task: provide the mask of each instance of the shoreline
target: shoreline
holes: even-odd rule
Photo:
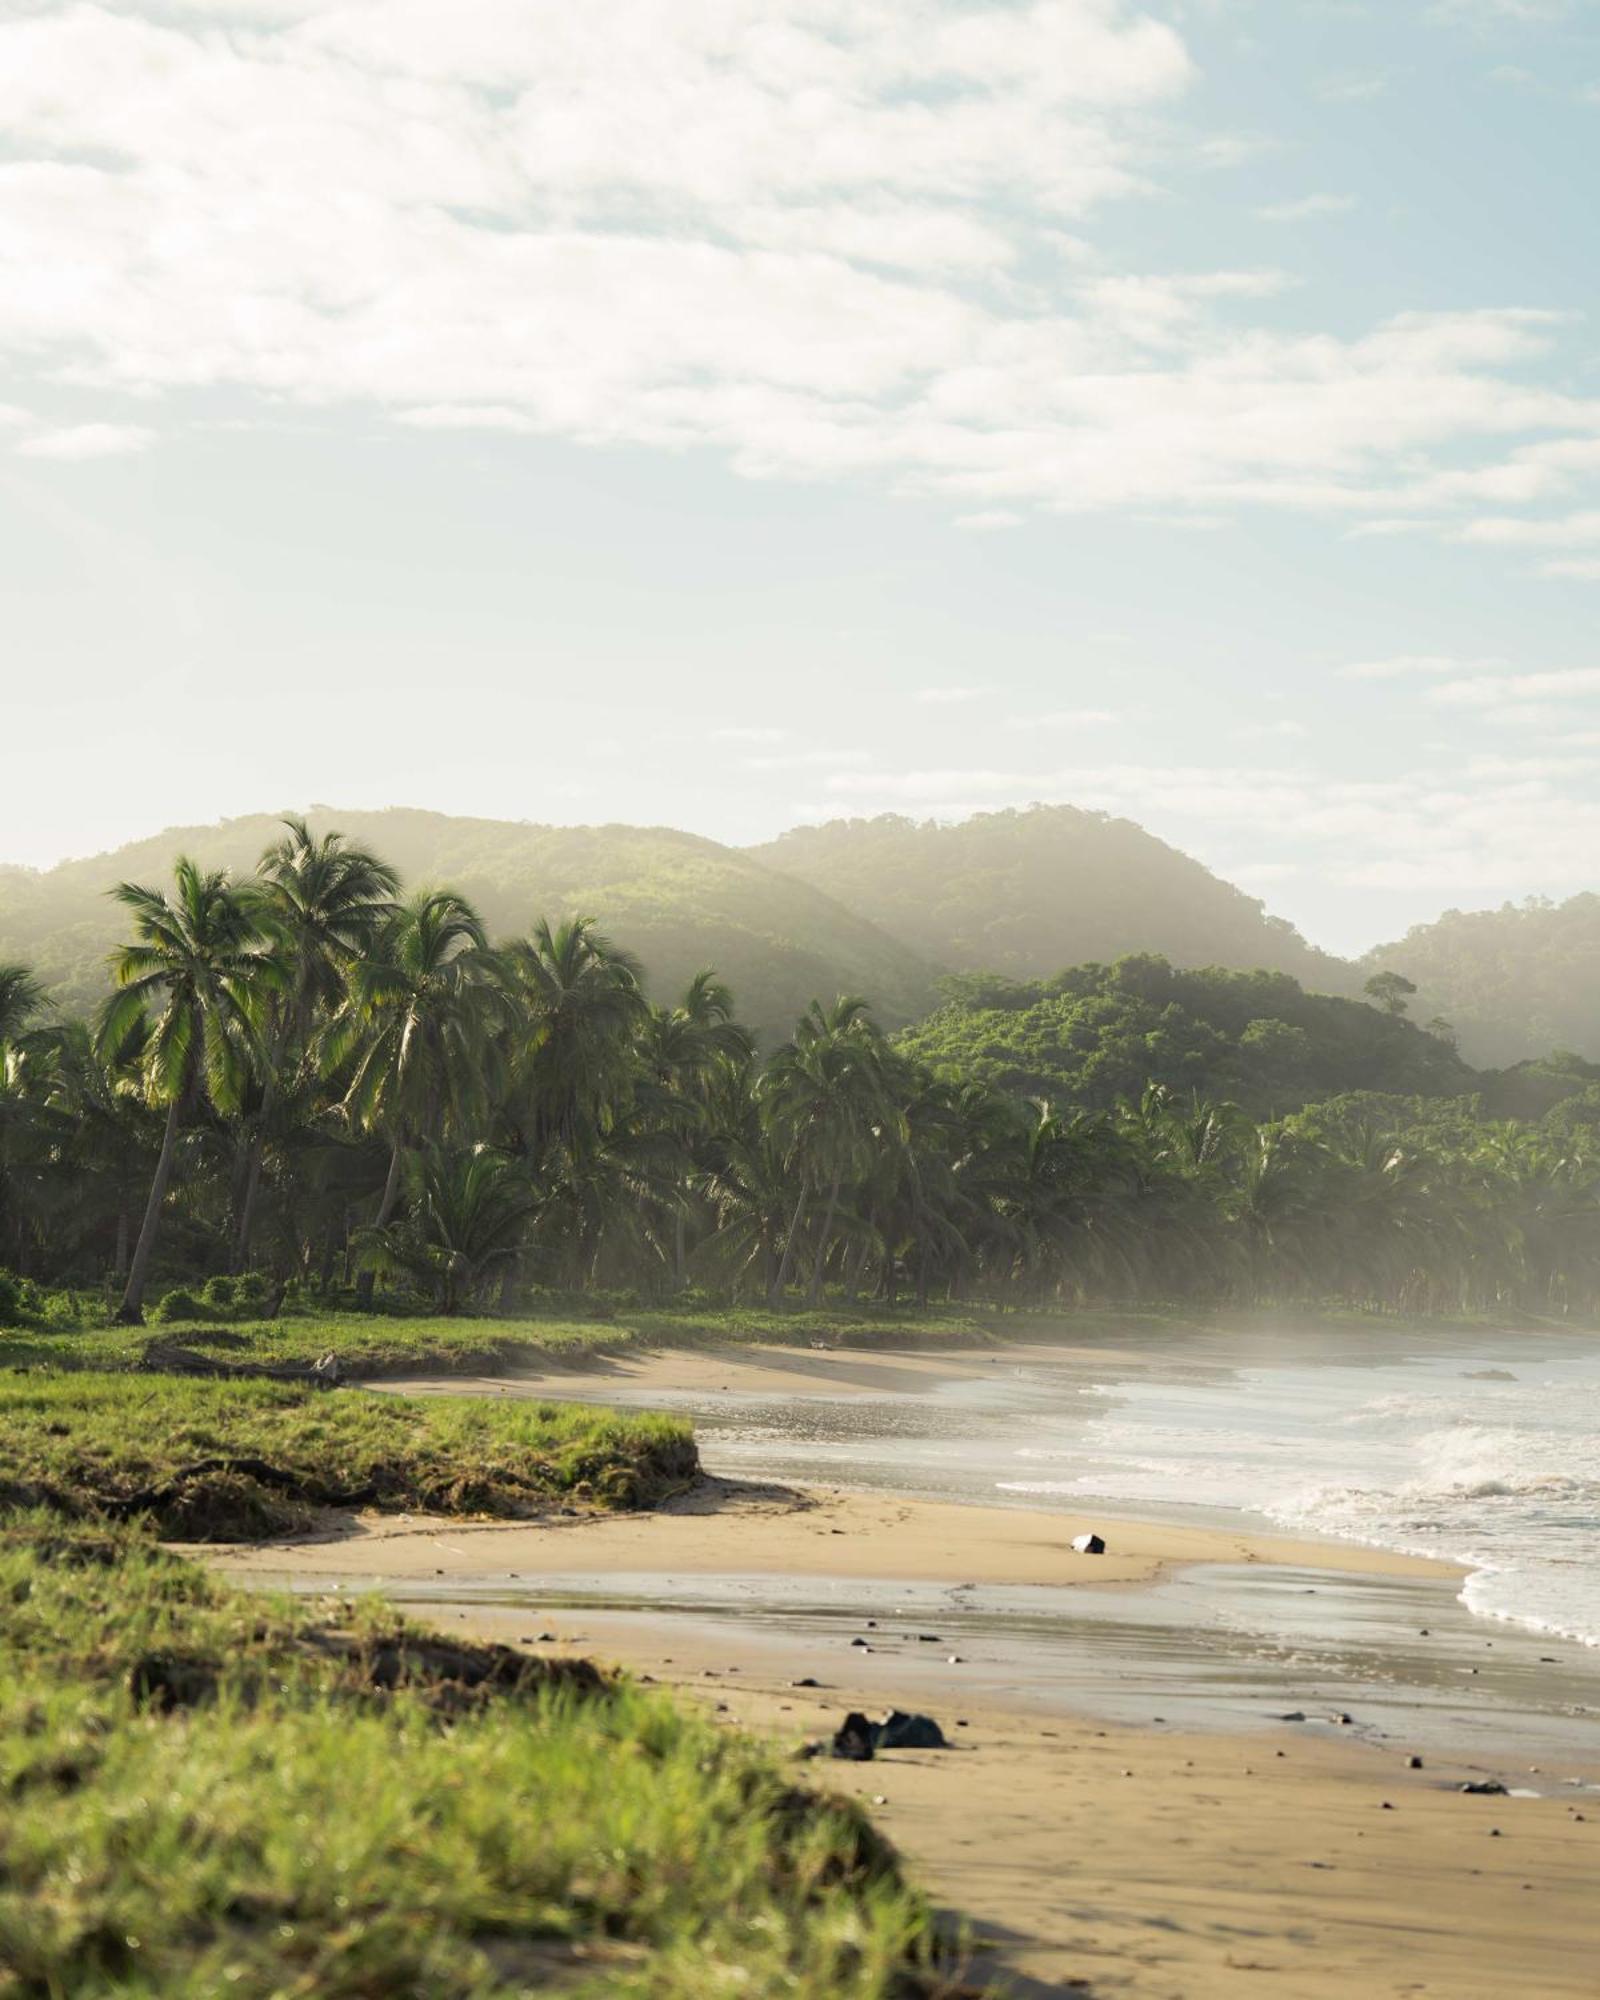
[[[1078,1451],[1103,1415],[1115,1431],[1119,1406],[1149,1412],[1178,1427],[1173,1452],[1199,1451],[1202,1483],[1208,1439],[1181,1427],[1209,1422],[1237,1376],[1282,1369],[1282,1332],[1239,1326],[1141,1331],[1124,1324],[1073,1340],[1028,1340],[981,1353],[918,1349],[863,1351],[825,1345],[643,1350],[568,1367],[462,1380],[420,1374],[395,1385],[410,1393],[595,1401],[626,1410],[665,1409],[693,1421],[707,1470],[990,1506],[1089,1513],[1103,1503],[1086,1471],[1111,1475],[1099,1490],[1109,1519],[1208,1526],[1252,1535],[1370,1551],[1369,1566],[1396,1552],[1456,1563],[1464,1601],[1488,1628],[1600,1653],[1600,1605],[1590,1593],[1570,1602],[1560,1595],[1587,1559],[1565,1523],[1551,1536],[1529,1518],[1521,1544],[1499,1544],[1500,1522],[1443,1517],[1451,1505],[1446,1484],[1436,1483],[1417,1518],[1363,1519],[1362,1494],[1341,1495],[1340,1486],[1401,1489],[1409,1474],[1393,1453],[1366,1472],[1359,1456],[1348,1464],[1329,1454],[1335,1430],[1313,1431],[1305,1480],[1328,1482],[1332,1511],[1273,1507],[1287,1461],[1257,1456],[1240,1490],[1190,1493],[1170,1479],[1141,1494],[1139,1451],[1151,1449],[1123,1423],[1121,1450],[1135,1453],[1131,1468]],[[1475,1366],[1487,1359],[1513,1363],[1503,1331],[1413,1327],[1398,1350],[1389,1331],[1298,1330],[1290,1350],[1302,1378],[1321,1372],[1336,1416],[1360,1400],[1350,1386],[1376,1367],[1399,1399],[1448,1395],[1459,1377],[1512,1384],[1529,1362],[1558,1370],[1600,1359],[1600,1333],[1550,1331],[1518,1368]],[[1462,1462],[1463,1495],[1480,1479],[1491,1494],[1520,1475],[1492,1459],[1487,1469]],[[1442,1433],[1424,1441],[1448,1469],[1451,1443]],[[1246,1454],[1263,1441],[1245,1429],[1240,1442]],[[1526,1423],[1525,1406],[1501,1421]]]
[[[1163,1370],[1172,1346],[1117,1338],[1001,1351],[663,1348],[508,1376],[395,1380],[372,1391],[596,1402],[693,1416],[712,1477],[654,1514],[551,1519],[534,1525],[347,1516],[318,1541],[204,1552],[241,1580],[309,1592],[380,1588],[446,1629],[618,1664],[788,1746],[829,1735],[849,1710],[919,1709],[942,1724],[949,1749],[795,1767],[805,1780],[861,1797],[936,1898],[990,1942],[979,1965],[1025,1996],[1084,1991],[1136,2000],[1227,2000],[1255,1988],[1291,2000],[1430,1993],[1461,2000],[1590,1995],[1600,1950],[1600,1743],[1592,1653],[1476,1618],[1460,1600],[1465,1566],[1340,1538],[1297,1535],[1228,1509],[1102,1510],[1075,1496],[994,1495],[979,1441],[1008,1399],[1007,1366],[1072,1356],[1075,1382]],[[1224,1380],[1239,1358],[1236,1336],[1185,1342],[1184,1366]],[[1359,1367],[1367,1342],[1317,1341],[1316,1358]],[[1071,1537],[1094,1530],[1108,1541],[1104,1556],[1073,1555]],[[1506,1789],[1488,1797],[1459,1790],[1489,1779]]]
[[[1449,1566],[1357,1548],[1095,1517],[1110,1545],[1107,1557],[1071,1557],[1064,1545],[1077,1517],[817,1489],[797,1494],[715,1483],[657,1513],[509,1525],[409,1517],[345,1517],[315,1541],[196,1551],[240,1581],[312,1592],[379,1586],[447,1629],[561,1654],[600,1656],[709,1706],[717,1719],[793,1743],[828,1734],[849,1709],[922,1708],[942,1723],[951,1748],[797,1767],[809,1781],[862,1798],[937,1899],[985,1940],[979,1964],[1034,1996],[1090,1988],[1139,2000],[1225,2000],[1241,1981],[1301,2000],[1436,1990],[1457,2000],[1589,1994],[1600,1930],[1591,1887],[1600,1858],[1600,1795],[1563,1785],[1542,1798],[1462,1796],[1458,1784],[1488,1773],[1521,1790],[1508,1760],[1429,1752],[1415,1773],[1399,1740],[1370,1741],[1319,1714],[1253,1731],[1183,1726],[1181,1698],[1124,1721],[1005,1693],[978,1645],[950,1661],[925,1603],[960,1603],[963,1589],[1080,1603],[1156,1599],[1176,1578],[1314,1575],[1330,1587],[1373,1582],[1449,1600],[1458,1574]],[[739,1603],[738,1585],[779,1577],[843,1599],[823,1630]],[[733,1588],[734,1608],[721,1617],[661,1603],[670,1582]],[[566,1584],[608,1580],[643,1597],[622,1609],[579,1595],[555,1610]],[[914,1608],[886,1595],[921,1588]]]

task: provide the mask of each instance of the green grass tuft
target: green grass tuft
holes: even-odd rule
[[[386,1640],[425,1663],[437,1642],[374,1603],[325,1611],[242,1593],[128,1532],[32,1514],[0,1523],[0,1995],[5,2000],[135,1999],[498,2000],[554,1990],[581,2000],[707,2000],[707,1996],[788,1996],[788,2000],[875,2000],[953,1992],[926,1908],[857,1807],[797,1790],[770,1752],[642,1690],[606,1678],[554,1687],[530,1670],[472,1703],[442,1703],[437,1672],[384,1688],[353,1667]],[[147,1663],[183,1657],[197,1673],[189,1699],[153,1692]]]
[[[854,1305],[798,1310],[694,1306],[645,1307],[620,1304],[581,1315],[554,1313],[519,1317],[405,1317],[382,1313],[332,1312],[259,1319],[205,1316],[194,1323],[174,1324],[171,1330],[35,1325],[0,1333],[0,1366],[114,1369],[137,1367],[153,1344],[189,1348],[233,1365],[306,1366],[332,1353],[346,1375],[372,1380],[387,1376],[485,1372],[580,1364],[591,1356],[655,1348],[737,1343],[887,1348],[979,1345],[1020,1332],[1022,1319],[983,1309],[939,1307],[912,1313]],[[1074,1322],[1057,1317],[1048,1324],[1067,1332]]]
[[[443,1397],[417,1400],[264,1381],[198,1382],[163,1376],[39,1372],[0,1374],[1,1504],[48,1506],[71,1517],[145,1516],[168,1538],[203,1541],[259,1539],[307,1527],[319,1507],[338,1504],[531,1519],[563,1502],[632,1509],[650,1505],[695,1477],[698,1461],[689,1427],[680,1420],[647,1414],[623,1416],[578,1405]]]

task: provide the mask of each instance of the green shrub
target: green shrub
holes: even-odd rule
[[[252,1311],[266,1303],[271,1291],[271,1286],[266,1276],[259,1272],[248,1272],[231,1281],[233,1288],[233,1303],[242,1311]]]
[[[23,1291],[21,1282],[4,1271],[0,1271],[0,1326],[13,1327],[20,1325],[22,1317]]]
[[[174,1323],[197,1320],[206,1316],[207,1308],[193,1293],[183,1288],[175,1288],[162,1295],[153,1312],[153,1318],[160,1323]]]
[[[218,1274],[208,1278],[200,1296],[209,1310],[227,1312],[233,1309],[237,1301],[238,1280],[231,1276]]]

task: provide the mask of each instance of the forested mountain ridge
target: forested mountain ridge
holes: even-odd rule
[[[1468,1063],[1503,1067],[1563,1048],[1600,1060],[1600,894],[1446,915],[1353,964],[1318,950],[1259,902],[1129,821],[1065,806],[1041,806],[944,825],[891,815],[801,828],[748,850],[665,828],[548,826],[413,810],[315,811],[311,818],[391,855],[408,882],[449,884],[478,906],[493,937],[522,933],[534,912],[589,914],[644,962],[653,993],[670,997],[706,964],[734,985],[745,1017],[767,1043],[781,1038],[812,997],[864,992],[886,1029],[918,1020],[937,1004],[936,974],[969,972],[1048,982],[1065,968],[1158,954],[1177,967],[1287,973],[1308,992],[1358,998],[1370,974],[1389,970],[1414,982],[1410,1020],[1448,1022]],[[244,876],[280,829],[276,816],[258,813],[207,826],[170,829],[113,852],[40,871],[0,865],[0,960],[28,963],[67,1012],[82,1012],[100,996],[118,919],[107,892],[118,880],[161,881],[180,851]]]
[[[1591,1060],[1600,1059],[1600,895],[1585,892],[1557,904],[1541,897],[1482,911],[1449,910],[1432,923],[1415,926],[1398,941],[1372,949],[1361,962],[1363,971],[1394,970],[1419,988],[1410,1010],[1420,1020],[1441,1014],[1458,1032],[1464,1053],[1474,1062],[1506,1064],[1554,1048],[1568,1048]]]
[[[536,914],[594,916],[613,939],[643,960],[653,993],[675,996],[702,967],[712,966],[738,993],[744,1018],[769,1040],[782,1036],[815,994],[870,992],[879,1020],[891,1027],[920,1016],[935,1001],[931,970],[908,948],[803,881],[773,873],[743,851],[671,829],[624,826],[558,827],[403,809],[351,811],[317,808],[308,816],[316,830],[335,828],[387,855],[410,883],[448,885],[472,902],[493,937],[523,933]],[[247,876],[264,847],[283,832],[277,816],[260,813],[205,826],[174,828],[105,855],[66,862],[46,871],[0,867],[0,960],[26,962],[64,1010],[85,1011],[105,992],[107,954],[121,934],[122,916],[107,893],[120,880],[164,882],[178,854]]]
[[[1342,1300],[1413,1311],[1594,1309],[1600,1298],[1600,1069],[1568,1058],[1483,1076],[1464,1065],[1447,1035],[1404,1018],[1405,980],[1373,981],[1372,1004],[1307,993],[1285,973],[1185,970],[1147,953],[1025,985],[993,974],[946,976],[947,1005],[898,1037],[884,1034],[863,997],[811,1002],[779,1045],[761,1052],[730,988],[703,974],[665,1003],[645,995],[638,965],[586,920],[545,921],[493,944],[477,911],[449,888],[407,884],[388,858],[290,820],[250,871],[176,863],[168,882],[123,883],[109,900],[123,933],[92,1020],[55,1017],[27,965],[0,965],[0,1325],[31,1312],[83,1324],[80,1285],[135,1324],[153,1292],[165,1321],[308,1290],[370,1304],[380,1278],[445,1313],[524,1289],[635,1288],[656,1297],[700,1283],[727,1299],[933,1296],[1006,1302]]]
[[[1047,980],[1023,983],[974,974],[948,979],[946,1005],[898,1038],[907,1054],[947,1078],[976,1081],[1007,1093],[1045,1098],[1058,1107],[1104,1112],[1155,1085],[1179,1094],[1236,1103],[1256,1117],[1280,1117],[1320,1100],[1360,1091],[1402,1098],[1461,1097],[1485,1084],[1447,1042],[1400,1017],[1359,1001],[1306,992],[1286,973],[1178,969],[1161,958],[1143,954],[1108,965],[1081,965]]]
[[[1286,972],[1314,989],[1354,993],[1360,982],[1347,962],[1313,948],[1287,921],[1270,916],[1260,902],[1129,820],[1065,805],[983,813],[953,825],[889,815],[797,828],[749,852],[772,869],[804,880],[894,936],[925,959],[946,970],[999,972],[1021,979],[1048,977],[1066,966],[1111,962],[1131,953],[1158,953],[1175,964]]]

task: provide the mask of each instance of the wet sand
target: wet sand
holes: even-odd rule
[[[793,1746],[829,1733],[849,1709],[921,1708],[945,1727],[950,1749],[800,1766],[810,1780],[863,1796],[931,1891],[981,1938],[980,1969],[1010,1977],[1016,1992],[1206,2000],[1263,1992],[1288,2000],[1424,1995],[1439,2000],[1529,2000],[1600,1993],[1600,1689],[1592,1653],[1471,1618],[1453,1565],[1275,1533],[1252,1517],[1177,1509],[1140,1520],[993,1495],[1021,1373],[1048,1363],[1069,1433],[1075,1382],[1148,1367],[1229,1370],[1239,1336],[1156,1330],[1148,1342],[924,1354],[765,1347],[636,1354],[526,1376],[389,1384],[411,1393],[565,1398],[685,1410],[719,1479],[661,1514],[519,1526],[373,1518],[338,1522],[321,1542],[213,1554],[240,1578],[312,1592],[377,1588],[452,1629],[616,1662]],[[1358,1367],[1365,1342],[1340,1331],[1325,1360]],[[1093,1527],[1109,1540],[1105,1556],[1075,1556],[1069,1540]],[[1459,1784],[1489,1777],[1507,1794],[1467,1797]]]
[[[239,1579],[309,1591],[378,1587],[446,1626],[536,1648],[608,1658],[709,1704],[719,1717],[795,1741],[828,1733],[848,1709],[916,1705],[942,1720],[951,1749],[805,1766],[808,1776],[865,1798],[935,1895],[983,1940],[982,1962],[1033,1990],[1196,2000],[1253,1990],[1325,2000],[1337,1995],[1594,1995],[1600,1946],[1600,1767],[1564,1766],[1528,1774],[1491,1743],[1448,1754],[1429,1746],[1422,1772],[1404,1768],[1415,1739],[1359,1710],[1348,1726],[1323,1702],[1299,1725],[1272,1720],[1293,1681],[1263,1680],[1250,1732],[1189,1727],[1182,1699],[1158,1707],[1120,1624],[1096,1659],[1113,1689],[1126,1669],[1125,1719],[1087,1716],[1013,1682],[1014,1662],[978,1616],[953,1639],[941,1627],[966,1590],[1105,1600],[1149,1590],[1168,1565],[1252,1565],[1354,1589],[1367,1566],[1448,1606],[1456,1578],[1441,1566],[1349,1548],[1101,1520],[1113,1552],[1101,1559],[1070,1555],[1071,1519],[823,1491],[796,1498],[720,1489],[660,1515],[510,1527],[373,1516],[342,1522],[321,1542],[215,1552]],[[772,1604],[783,1575],[845,1600],[820,1629]],[[1465,1797],[1456,1787],[1486,1775],[1545,1796]],[[695,1608],[694,1587],[723,1609]]]

